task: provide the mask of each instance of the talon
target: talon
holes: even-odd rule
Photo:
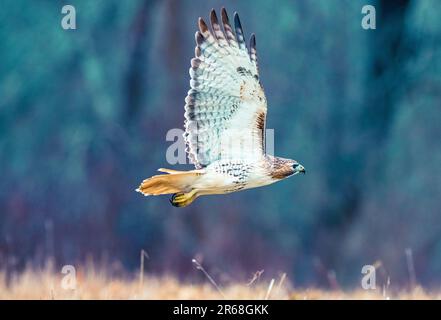
[[[170,202],[173,206],[177,207],[181,207],[184,201],[185,201],[185,196],[184,198],[182,194],[173,194],[170,200]]]
[[[173,194],[170,200],[170,202],[173,206],[178,207],[184,207],[189,205],[195,198],[195,191],[187,193],[177,193]]]

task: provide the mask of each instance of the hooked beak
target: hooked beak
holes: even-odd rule
[[[294,166],[294,170],[298,173],[306,174],[306,170],[305,169],[302,165],[298,164],[295,164]]]

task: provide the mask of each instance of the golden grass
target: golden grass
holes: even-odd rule
[[[142,286],[138,275],[127,279],[121,278],[113,278],[100,271],[90,270],[83,272],[77,272],[77,281],[75,289],[63,289],[61,283],[64,274],[53,272],[50,267],[40,271],[26,270],[18,276],[12,277],[7,285],[5,273],[0,273],[0,300],[9,299],[82,299],[86,300],[91,299],[183,299],[224,299],[223,295],[228,299],[265,299],[293,299],[297,300],[312,299],[412,299],[441,299],[441,293],[429,293],[419,287],[411,292],[390,293],[386,298],[380,290],[357,290],[345,292],[341,291],[330,291],[315,289],[294,289],[288,280],[274,279],[273,284],[270,291],[270,281],[260,280],[258,284],[237,283],[221,287],[221,293],[209,282],[202,284],[195,284],[179,281],[175,278],[170,276],[157,277],[144,275]]]

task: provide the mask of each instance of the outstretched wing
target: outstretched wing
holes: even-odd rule
[[[213,9],[210,16],[212,32],[207,26],[203,19],[199,18],[199,30],[195,36],[196,41],[195,56],[191,61],[190,76],[190,89],[186,98],[185,113],[185,138],[187,146],[187,152],[191,161],[198,168],[203,168],[214,161],[228,158],[232,159],[255,158],[265,153],[264,146],[266,112],[267,108],[265,95],[259,79],[256,52],[255,35],[251,35],[249,52],[246,46],[242,29],[238,14],[234,14],[234,33],[229,21],[226,10],[222,7],[223,32]]]

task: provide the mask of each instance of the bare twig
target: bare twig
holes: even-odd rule
[[[283,273],[281,276],[279,283],[277,287],[277,291],[280,292],[282,285],[286,277],[286,273]]]
[[[196,259],[192,259],[192,263],[194,264],[195,268],[201,271],[222,296],[225,300],[226,298],[226,297],[220,288],[214,280],[203,267]]]
[[[414,263],[412,251],[409,247],[405,251],[406,258],[408,271],[409,275],[410,288],[411,290],[415,289],[416,285],[416,277]]]
[[[275,282],[274,278],[273,278],[270,283],[264,299],[264,300],[268,300],[268,299],[270,295]]]
[[[257,282],[259,281],[262,274],[263,274],[264,270],[259,270],[261,271],[256,271],[253,275],[252,279],[247,283],[247,286],[251,286],[251,285],[255,283],[253,282]]]
[[[139,284],[141,289],[143,287],[144,277],[144,258],[150,259],[149,258],[149,256],[147,252],[143,249],[141,249],[140,254],[140,267]]]
[[[383,298],[387,300],[391,299],[390,298],[387,293],[390,285],[390,277],[387,277],[387,279],[386,284],[383,284]]]
[[[379,270],[382,280],[383,284],[382,285],[382,294],[384,299],[389,300],[390,298],[390,296],[388,295],[390,284],[391,283],[389,274],[386,269],[382,261],[381,260],[377,260],[374,264],[375,270]]]

